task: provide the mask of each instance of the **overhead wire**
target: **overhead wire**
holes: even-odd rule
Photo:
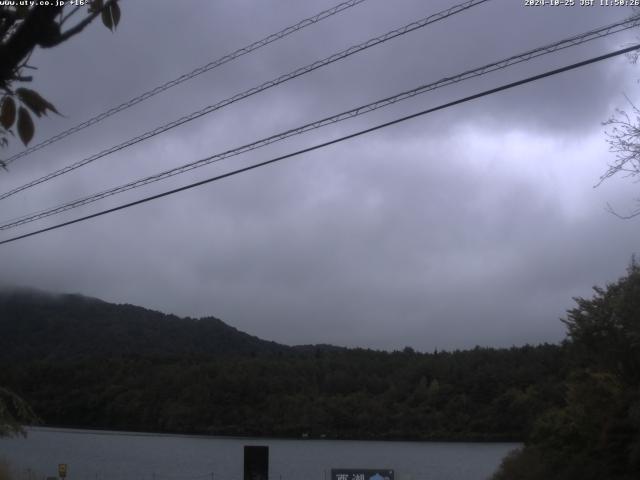
[[[141,94],[108,110],[103,112],[22,151],[2,161],[7,165],[36,151],[53,144],[69,136],[96,124],[122,111],[153,97],[158,94],[236,59],[319,22],[350,8],[358,5],[368,0],[349,0],[304,19],[279,31],[223,56],[191,71]]]
[[[617,56],[632,52],[640,49],[640,43],[635,45],[546,72],[513,82],[431,108],[390,121],[328,141],[268,160],[238,169],[219,175],[121,205],[78,218],[0,241],[0,245],[6,244],[101,216],[155,200],[213,182],[297,156],[354,138],[397,124],[422,116],[503,91],[579,68]]]
[[[272,135],[238,147],[219,153],[146,177],[50,208],[5,221],[0,226],[0,231],[6,230],[95,202],[111,196],[162,180],[232,157],[329,125],[365,114],[430,91],[483,75],[593,40],[602,38],[640,25],[640,15],[628,19],[595,29],[494,62],[454,75],[443,78],[437,81],[364,105]]]
[[[221,101],[149,131],[88,157],[11,190],[0,195],[0,201],[27,189],[72,171],[102,158],[189,122],[246,98],[323,67],[375,46],[432,24],[491,0],[469,0],[463,3],[458,4],[441,11],[378,36],[302,67]]]

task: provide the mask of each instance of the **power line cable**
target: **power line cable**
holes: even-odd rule
[[[540,74],[494,88],[428,109],[387,122],[344,136],[268,160],[190,184],[118,206],[38,230],[0,241],[0,245],[9,243],[101,216],[155,200],[203,185],[268,165],[354,138],[437,111],[452,107],[463,103],[549,77],[640,49],[640,43],[632,46]]]
[[[295,24],[285,28],[262,39],[234,51],[163,84],[148,91],[66,130],[4,160],[5,166],[17,160],[82,130],[98,123],[113,115],[131,107],[173,87],[238,58],[274,42],[350,8],[365,2],[367,0],[349,0],[302,20]]]
[[[632,18],[570,37],[535,49],[452,76],[364,105],[255,141],[251,143],[140,179],[47,209],[9,220],[0,225],[0,231],[12,228],[92,203],[111,196],[181,174],[191,170],[257,149],[312,130],[353,118],[436,89],[493,72],[545,55],[589,41],[601,38],[640,25],[640,15]]]
[[[276,78],[185,116],[105,150],[34,180],[0,195],[0,201],[22,191],[67,173],[116,152],[208,114],[241,100],[340,60],[372,47],[383,43],[459,13],[491,0],[470,0],[461,4],[456,5],[442,11],[348,48],[342,51]]]

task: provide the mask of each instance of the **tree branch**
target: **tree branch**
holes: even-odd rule
[[[7,42],[0,46],[0,82],[4,83],[11,80],[14,74],[16,69],[27,55],[34,49],[36,45],[46,45],[53,36],[59,36],[59,29],[55,20],[56,17],[63,7],[61,6],[36,6],[31,10],[29,14],[7,41]]]
[[[48,48],[58,45],[84,30],[92,21],[106,9],[116,2],[116,0],[107,0],[100,9],[91,12],[88,16],[73,27],[63,33],[60,30],[60,24],[56,21],[56,17],[61,14],[64,6],[34,6],[27,16],[5,43],[0,46],[0,84],[8,82],[15,78],[18,67],[31,51],[37,46]],[[64,21],[76,11],[74,10],[61,20]]]
[[[0,27],[0,39],[4,38],[14,25],[18,18],[16,14],[4,8],[5,9],[0,9],[0,20],[2,20],[2,23]]]
[[[615,211],[615,210],[608,202],[605,209],[608,213],[609,213],[620,219],[627,220],[635,218],[639,216],[640,216],[640,209],[634,211],[627,215],[622,215]]]
[[[116,0],[109,0],[105,2],[102,8],[93,12],[87,17],[76,25],[65,32],[60,34],[58,42],[49,46],[54,46],[67,40],[73,36],[81,32],[87,26],[99,15],[107,8],[109,8]]]
[[[63,16],[59,24],[61,26],[81,8],[83,8],[79,5],[74,8],[68,14]]]

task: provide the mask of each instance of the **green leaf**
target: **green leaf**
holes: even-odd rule
[[[46,114],[48,109],[59,115],[59,113],[56,108],[36,91],[24,88],[18,88],[16,93],[21,101],[34,113],[39,117],[43,114]]]
[[[112,31],[116,28],[120,20],[121,12],[117,2],[113,2],[103,9],[101,15],[102,21],[104,25]]]
[[[114,29],[118,26],[121,16],[121,11],[119,6],[117,2],[114,2],[111,6],[111,12],[113,20],[114,28]]]
[[[19,136],[22,141],[26,147],[33,137],[35,129],[33,122],[29,113],[27,109],[21,106],[18,111],[18,118],[17,127]]]
[[[10,96],[6,96],[2,102],[2,106],[0,110],[0,123],[5,129],[9,129],[15,121],[16,113],[16,106],[14,100]]]
[[[89,14],[101,11],[103,7],[103,0],[94,0],[89,3]]]
[[[101,16],[103,24],[109,29],[113,32],[113,21],[110,9],[110,7],[102,10]]]

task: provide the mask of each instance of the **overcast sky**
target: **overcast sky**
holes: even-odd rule
[[[191,317],[214,316],[248,333],[287,344],[322,343],[389,349],[411,346],[419,351],[560,341],[565,334],[560,319],[573,304],[572,296],[591,296],[591,286],[607,284],[623,274],[633,252],[640,252],[640,219],[622,221],[604,210],[608,201],[623,214],[633,208],[640,189],[629,179],[615,178],[593,189],[611,157],[601,123],[630,100],[640,102],[639,69],[621,57],[442,111],[273,165],[126,210],[0,247],[0,283],[83,294]],[[525,7],[521,0],[494,0],[244,100],[1,202],[0,215],[4,221],[205,156],[624,18],[632,12],[622,7]],[[38,120],[35,143],[212,60],[338,3],[334,0],[229,0],[147,1],[122,1],[122,22],[113,35],[98,22],[62,46],[33,54],[35,87],[64,114]],[[362,4],[181,85],[45,149],[18,160],[0,178],[2,192],[158,126],[360,42],[453,5],[457,0],[367,0]],[[388,108],[27,226],[1,233],[1,240],[340,136],[510,81],[621,48],[638,38],[638,31],[629,31],[418,97]],[[21,151],[16,141],[3,154]]]

